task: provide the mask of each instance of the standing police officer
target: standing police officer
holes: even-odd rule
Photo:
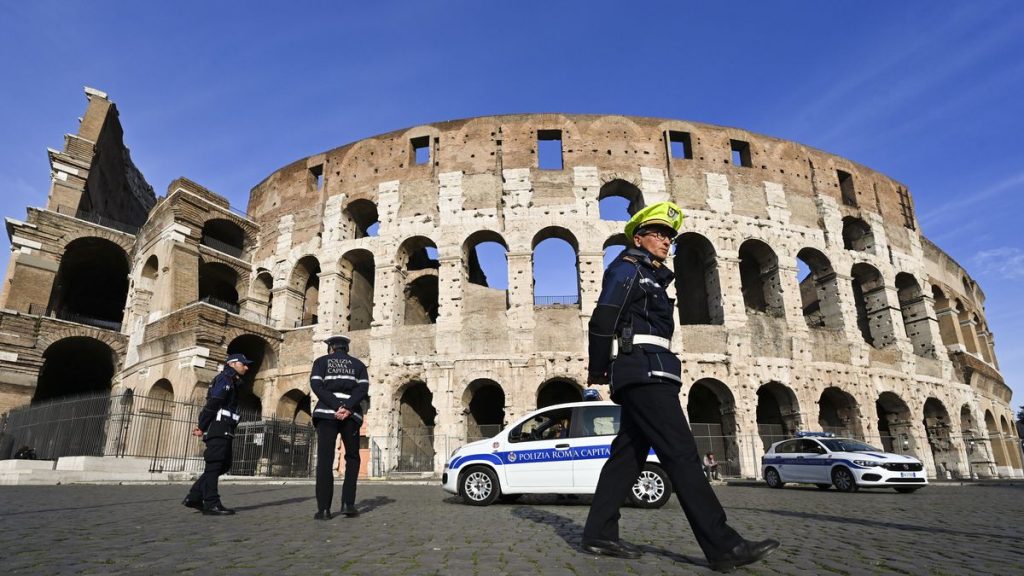
[[[316,496],[318,509],[313,518],[319,520],[329,520],[332,516],[330,510],[334,486],[333,471],[337,437],[340,433],[345,450],[345,473],[342,491],[341,513],[349,517],[360,514],[355,507],[356,484],[360,466],[359,443],[359,433],[363,420],[364,409],[363,404],[368,398],[368,374],[364,363],[348,354],[349,337],[338,335],[326,339],[329,354],[315,359],[309,381],[318,401],[312,414],[317,432]]]
[[[754,542],[743,539],[726,521],[726,515],[703,472],[701,457],[678,398],[681,385],[681,362],[669,349],[674,327],[674,303],[665,292],[675,275],[664,266],[672,242],[683,221],[682,209],[670,202],[661,202],[637,212],[625,226],[625,234],[634,243],[610,264],[603,278],[602,292],[589,324],[589,353],[588,384],[610,384],[611,399],[622,406],[621,427],[611,446],[610,457],[602,469],[583,535],[582,548],[589,552],[623,558],[639,558],[641,550],[618,538],[619,509],[646,461],[649,450],[653,447],[670,479],[700,547],[714,570],[725,572],[761,559],[780,546],[774,539]]]
[[[227,359],[224,368],[214,379],[207,393],[206,403],[199,416],[197,425],[192,432],[194,436],[202,436],[206,446],[204,457],[206,464],[204,472],[193,485],[182,504],[188,507],[198,509],[205,515],[226,515],[235,514],[235,510],[224,507],[220,500],[218,489],[219,476],[228,472],[232,463],[232,443],[235,429],[239,420],[237,387],[252,362],[242,354],[230,354]]]

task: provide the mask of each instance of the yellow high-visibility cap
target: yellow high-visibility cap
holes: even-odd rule
[[[672,202],[660,202],[644,208],[632,216],[625,226],[625,235],[631,239],[639,228],[647,226],[658,225],[668,227],[678,233],[684,218],[681,208]]]

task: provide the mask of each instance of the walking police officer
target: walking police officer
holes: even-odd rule
[[[239,421],[237,388],[251,361],[242,354],[230,354],[227,359],[223,369],[214,379],[207,393],[206,403],[199,416],[197,425],[193,430],[193,435],[202,436],[207,446],[203,456],[206,463],[204,472],[193,485],[182,504],[188,507],[198,509],[205,515],[230,515],[236,512],[222,505],[218,491],[218,482],[219,476],[228,472],[232,463],[232,443],[235,429]]]
[[[360,514],[355,506],[356,486],[360,467],[359,434],[363,420],[364,402],[368,400],[368,376],[365,364],[349,354],[349,337],[338,335],[326,339],[329,353],[316,359],[311,370],[310,381],[311,387],[318,400],[312,414],[317,433],[316,495],[318,509],[313,518],[320,520],[329,520],[332,516],[330,511],[334,486],[333,472],[336,441],[340,434],[345,450],[345,472],[342,490],[341,513],[349,517]]]
[[[669,350],[674,327],[674,303],[665,292],[675,275],[663,265],[684,217],[679,207],[670,202],[662,202],[638,211],[625,226],[625,234],[633,244],[610,264],[603,278],[602,291],[589,324],[589,353],[588,384],[610,384],[611,399],[622,406],[621,427],[611,446],[610,456],[602,469],[583,534],[582,547],[587,552],[625,558],[639,558],[641,550],[619,539],[619,510],[653,447],[668,475],[698,543],[713,569],[724,572],[761,559],[780,546],[774,539],[754,542],[743,539],[727,522],[726,515],[703,471],[702,460],[678,398],[681,386],[681,361]]]

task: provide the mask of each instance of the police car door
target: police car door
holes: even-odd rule
[[[573,428],[574,441],[573,476],[573,484],[575,488],[581,488],[593,491],[596,487],[600,472],[610,454],[610,445],[619,429],[621,410],[619,405],[599,405],[585,406],[577,408],[576,424]]]
[[[558,408],[538,413],[516,426],[509,433],[508,452],[503,459],[506,481],[511,489],[531,488],[536,489],[542,488],[557,492],[572,486],[572,465],[568,427],[572,414],[572,408]]]
[[[813,468],[818,464],[811,459],[817,452],[813,449],[818,445],[811,440],[805,439],[799,439],[794,442],[793,453],[787,454],[785,467],[786,471],[785,477],[786,481],[795,482],[812,482],[814,478],[814,473]]]

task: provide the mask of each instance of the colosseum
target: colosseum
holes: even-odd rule
[[[687,216],[672,259],[678,326],[672,344],[684,364],[681,400],[700,440],[715,448],[733,476],[755,477],[766,445],[800,430],[836,431],[921,458],[934,478],[1023,476],[1008,387],[1000,373],[980,287],[960,265],[921,234],[907,186],[850,160],[795,143],[732,128],[685,121],[608,115],[532,114],[482,117],[415,126],[351,143],[281,166],[252,188],[245,213],[193,180],[177,178],[158,199],[128,155],[116,106],[102,91],[87,89],[88,106],[75,134],[49,153],[52,182],[45,208],[28,208],[25,220],[5,219],[12,250],[0,304],[0,411],[45,405],[87,394],[189,405],[202,395],[228,353],[242,352],[256,360],[242,404],[258,420],[309,423],[308,370],[328,334],[350,334],[354,352],[370,366],[372,405],[364,429],[370,474],[438,473],[451,450],[539,407],[580,398],[585,379],[587,322],[598,298],[604,262],[624,246],[623,220],[643,205],[671,199]],[[557,267],[575,271],[575,287],[560,294],[537,294],[536,253],[542,243],[562,246],[569,255]],[[485,272],[495,253],[500,258],[501,274]]]

